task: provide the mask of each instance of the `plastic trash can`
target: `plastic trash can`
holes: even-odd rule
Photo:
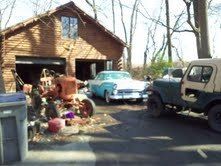
[[[0,164],[9,164],[17,161],[21,161],[24,160],[28,150],[27,127],[27,118],[26,99],[24,93],[10,93],[6,94],[0,94]]]

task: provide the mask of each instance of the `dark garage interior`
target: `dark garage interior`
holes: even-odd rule
[[[55,71],[56,73],[65,74],[65,66],[66,66],[64,58],[42,58],[24,57],[16,57],[16,70],[18,74],[21,78],[25,84],[34,84],[38,83],[40,79],[40,75],[43,69],[46,68],[46,69]]]
[[[91,79],[96,76],[97,73],[104,70],[109,70],[113,68],[108,66],[111,66],[106,64],[108,64],[112,61],[102,60],[90,60],[80,59],[76,59],[76,78],[81,80],[84,81],[90,79]]]

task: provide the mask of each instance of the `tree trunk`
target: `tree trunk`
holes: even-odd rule
[[[127,47],[127,55],[128,53],[127,62],[127,69],[130,73],[131,72],[132,64],[132,60],[131,62],[132,58],[132,49],[131,45]]]
[[[113,21],[112,19],[113,23],[113,31],[115,34],[115,5],[114,0],[111,0],[112,4],[112,13]]]
[[[199,19],[198,4],[198,0],[197,0],[193,1],[194,16],[195,26],[195,27],[199,29]],[[198,58],[200,57],[201,53],[201,48],[202,50],[201,46],[200,33],[196,32],[194,33],[196,38],[197,52]]]
[[[88,5],[92,8],[94,15],[94,19],[97,20],[98,19],[97,16],[97,9],[96,5],[95,0],[92,1],[92,4],[91,1],[87,0],[85,0]]]
[[[199,54],[199,58],[211,58],[209,42],[208,24],[207,11],[207,0],[198,0],[198,5],[199,19],[200,29],[201,45],[202,51],[200,55]]]
[[[199,29],[199,31],[197,32],[195,32],[197,48],[198,57],[199,59],[204,58],[211,58],[209,42],[208,24],[207,11],[207,0],[197,0],[193,1],[194,12],[195,26],[195,27]]]
[[[168,50],[168,61],[171,62],[172,62],[172,55],[171,46],[171,42],[170,27],[170,22],[169,7],[169,1],[167,0],[165,0],[166,8],[166,15],[167,29],[167,36]]]
[[[132,54],[133,38],[136,28],[137,24],[138,10],[139,1],[141,0],[135,0],[134,2],[132,11],[130,19],[129,34],[127,32],[126,23],[125,25],[124,19],[123,6],[121,2],[121,0],[118,0],[121,14],[121,20],[123,27],[125,39],[127,46],[127,69],[130,73],[132,66]],[[129,40],[128,38],[129,35]]]
[[[97,17],[97,10],[95,2],[95,0],[93,0],[93,8],[94,16],[95,20],[99,19]]]

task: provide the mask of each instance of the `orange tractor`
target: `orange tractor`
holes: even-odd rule
[[[46,70],[48,69],[43,69],[40,78],[40,83],[37,85],[30,85],[22,83],[20,78],[14,70],[15,79],[22,87],[23,91],[31,96],[33,108],[41,112],[42,104],[47,108],[45,113],[48,119],[58,117],[60,116],[60,112],[64,110],[72,110],[79,115],[84,118],[91,117],[95,112],[95,103],[84,94],[79,94],[78,89],[85,85],[83,82],[76,79],[75,77],[59,75],[52,71]]]

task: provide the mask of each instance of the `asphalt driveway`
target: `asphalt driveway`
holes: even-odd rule
[[[169,165],[221,165],[221,134],[212,131],[208,126],[206,119],[194,115],[188,116],[187,113],[181,114],[167,114],[160,118],[156,119],[151,117],[147,111],[144,103],[124,102],[115,102],[108,105],[100,99],[95,99],[97,107],[97,112],[88,125],[79,127],[79,132],[74,134],[64,135],[46,133],[40,140],[29,143],[29,153],[27,159],[20,165],[86,165],[107,166],[124,165],[122,166],[160,165],[164,166]]]

